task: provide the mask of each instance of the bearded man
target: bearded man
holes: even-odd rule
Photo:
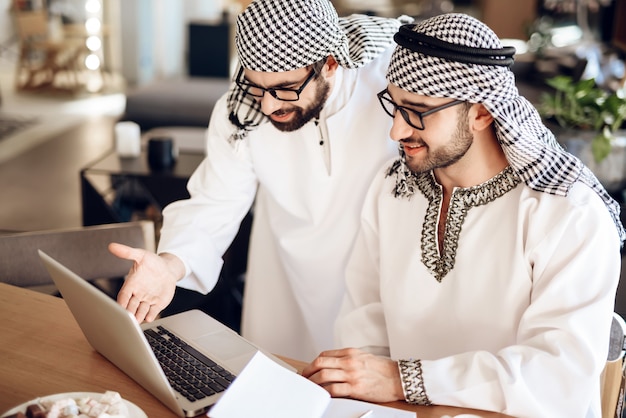
[[[192,198],[170,204],[163,212],[164,219],[157,255],[115,244],[109,247],[115,255],[133,260],[134,266],[118,296],[118,302],[139,319],[151,321],[171,302],[176,286],[207,293],[215,286],[222,266],[222,257],[238,230],[241,221],[253,205],[253,219],[243,301],[242,335],[270,352],[309,361],[321,350],[333,347],[333,326],[343,296],[345,265],[358,228],[358,217],[368,185],[380,165],[398,151],[387,135],[392,122],[377,104],[376,92],[386,85],[385,74],[393,48],[393,37],[401,24],[400,20],[357,15],[340,18],[329,0],[255,0],[237,18],[235,42],[240,63],[232,89],[216,104],[207,133],[207,157],[191,178],[187,187]]]
[[[464,14],[445,14],[402,27],[395,37],[397,44],[387,75],[389,85],[379,93],[380,103],[393,119],[391,137],[402,145],[402,157],[385,165],[376,177],[364,204],[360,232],[346,272],[346,297],[336,325],[337,346],[347,348],[323,352],[302,373],[326,388],[331,394],[379,402],[402,399],[417,404],[438,404],[502,412],[517,417],[600,417],[600,375],[606,363],[615,294],[621,267],[620,246],[625,237],[617,206],[586,166],[559,146],[531,104],[518,94],[511,69],[515,49],[503,46],[497,36],[481,22]]]

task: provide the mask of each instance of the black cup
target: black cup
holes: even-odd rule
[[[177,156],[177,152],[173,139],[169,137],[154,137],[149,139],[148,144],[148,163],[151,169],[156,170],[163,170],[168,169],[175,165]]]

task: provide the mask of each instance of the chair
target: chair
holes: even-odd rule
[[[80,76],[84,68],[82,61],[85,55],[86,48],[84,39],[66,39],[61,35],[57,37],[50,37],[50,26],[46,9],[24,11],[14,7],[13,12],[15,25],[20,41],[20,50],[15,80],[17,90],[33,90],[46,89],[53,90],[76,91],[82,87]]]
[[[85,279],[92,282],[113,297],[117,293],[119,281],[126,276],[132,265],[131,261],[120,259],[112,255],[107,248],[109,242],[117,242],[151,251],[155,251],[155,234],[153,221],[136,221],[75,228],[5,234],[0,237],[0,281],[17,286],[30,288],[47,293],[57,293],[52,280],[39,258],[37,250],[42,250]]]
[[[626,324],[624,320],[618,313],[614,313],[611,329],[609,351],[605,368],[601,376],[601,394],[602,418],[621,418],[624,410],[624,385],[625,381],[624,358],[626,350]]]

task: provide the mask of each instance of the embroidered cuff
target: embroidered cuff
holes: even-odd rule
[[[427,395],[422,375],[421,360],[411,360],[399,360],[398,365],[405,399],[409,404],[430,405],[432,404]]]

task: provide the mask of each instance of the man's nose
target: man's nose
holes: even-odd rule
[[[408,138],[413,134],[413,129],[404,119],[399,111],[396,111],[395,115],[393,118],[393,123],[390,132],[390,138],[395,141],[399,141],[403,139]]]
[[[275,111],[281,108],[283,102],[275,98],[272,94],[265,90],[263,97],[259,98],[261,105],[261,109],[264,114],[269,115]]]

